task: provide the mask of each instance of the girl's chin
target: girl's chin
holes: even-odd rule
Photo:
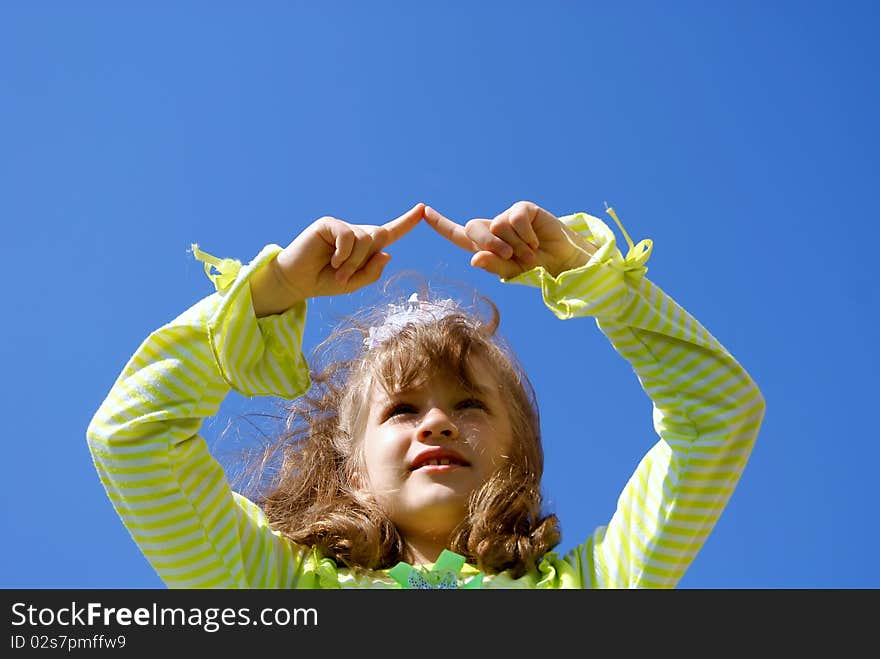
[[[466,513],[467,507],[467,501],[470,494],[470,489],[451,488],[440,484],[433,487],[426,488],[413,496],[409,501],[404,504],[414,519],[436,519],[453,520],[456,525]]]

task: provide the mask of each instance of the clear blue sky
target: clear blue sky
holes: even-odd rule
[[[193,241],[215,254],[249,260],[267,243],[285,244],[321,214],[376,224],[423,200],[458,220],[494,215],[523,198],[559,214],[584,211],[603,216],[603,200],[613,204],[632,238],[655,240],[648,276],[707,326],[753,375],[769,403],[765,423],[745,474],[715,530],[680,584],[684,587],[879,587],[877,509],[877,290],[878,10],[872,2],[676,2],[312,2],[20,2],[0,6],[0,210],[6,300],[0,338],[5,426],[0,584],[4,587],[158,587],[162,585],[124,529],[99,483],[86,446],[85,428],[124,364],[146,335],[212,290],[187,248]],[[562,518],[565,550],[606,522],[633,467],[654,442],[650,404],[631,370],[589,320],[558,322],[530,288],[503,285],[468,264],[468,257],[421,226],[393,249],[388,274],[411,269],[473,286],[495,299],[502,312],[502,330],[530,372],[542,407],[547,460],[545,487],[550,508]],[[304,348],[310,352],[333,320],[359,300],[327,299],[313,303]],[[210,441],[242,411],[262,409],[266,402],[232,395],[204,432]]]

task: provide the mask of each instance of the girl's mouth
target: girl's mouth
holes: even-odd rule
[[[419,471],[440,471],[438,472],[448,471],[460,468],[464,466],[463,464],[445,459],[438,460],[432,460],[424,463],[415,469]]]
[[[440,471],[449,471],[457,468],[469,466],[469,463],[455,453],[448,451],[428,451],[416,457],[411,466],[411,471],[421,470]]]

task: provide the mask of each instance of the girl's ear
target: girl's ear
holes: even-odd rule
[[[351,490],[356,492],[358,491],[363,492],[367,490],[369,485],[365,470],[365,466],[360,458],[360,454],[356,454],[351,456],[349,463],[346,469],[346,473],[348,478],[348,483]]]

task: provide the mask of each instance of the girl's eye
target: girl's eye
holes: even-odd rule
[[[487,405],[480,400],[475,398],[471,398],[462,401],[456,405],[456,409],[480,409],[485,411],[489,411]]]
[[[414,405],[406,403],[398,403],[391,406],[385,415],[386,419],[390,419],[396,416],[414,413],[417,411]]]

